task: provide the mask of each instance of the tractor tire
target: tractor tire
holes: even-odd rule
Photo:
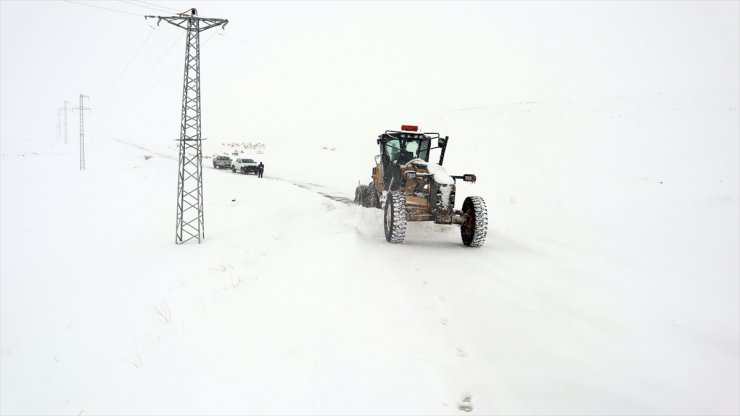
[[[384,211],[384,227],[386,239],[389,242],[399,244],[404,242],[408,219],[408,212],[406,206],[406,200],[404,194],[397,192],[391,192],[388,196]]]
[[[380,201],[377,193],[372,186],[365,186],[364,202],[363,206],[369,208],[380,208]]]
[[[487,210],[485,202],[480,196],[471,196],[466,198],[463,204],[462,210],[465,216],[465,220],[461,225],[461,235],[463,243],[467,246],[472,247],[479,247],[483,245],[487,236],[488,220]]]

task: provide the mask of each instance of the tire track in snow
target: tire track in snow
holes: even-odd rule
[[[353,199],[338,195],[331,190],[319,184],[308,182],[303,182],[275,176],[271,176],[266,179],[284,182],[321,196],[336,202],[354,206],[357,204]],[[473,406],[471,389],[463,387],[469,385],[463,380],[457,380],[456,384],[460,384],[459,393],[459,399],[455,406],[459,412],[473,412]],[[465,336],[460,337],[459,333],[447,335],[451,346],[455,346],[454,352],[450,350],[451,357],[455,356],[458,360],[467,361],[469,357],[468,349],[462,345],[469,344]],[[128,145],[164,158],[177,162],[177,157],[169,154],[157,152],[143,146],[117,139],[111,139],[123,144]],[[374,241],[375,237],[355,225],[351,225],[357,233],[366,237],[370,241]],[[440,293],[444,295],[430,295],[437,296],[438,301],[447,306],[447,290],[443,289]],[[444,317],[441,322],[442,326],[454,328],[454,323],[448,326],[450,318]],[[221,170],[206,164],[205,168],[216,170]],[[455,399],[447,398],[451,403],[455,403]],[[226,174],[231,174],[230,170],[226,170]],[[445,311],[447,317],[450,311]],[[360,208],[364,213],[364,208]],[[382,233],[380,239],[382,242]]]
[[[276,179],[287,182],[299,187],[313,192],[337,202],[353,205],[355,204],[354,200],[349,198],[340,196],[334,195],[328,192],[324,191],[322,186],[310,183],[301,183],[293,181],[280,178],[276,178]]]
[[[115,138],[111,138],[109,139],[129,146],[131,146],[140,149],[158,156],[161,157],[173,160],[178,160],[174,156],[164,153],[154,151],[150,149],[136,144],[119,139]]]
[[[333,194],[326,190],[323,186],[312,183],[307,183],[291,180],[284,178],[273,176],[267,179],[272,179],[288,183],[301,188],[312,192],[337,202],[351,205],[355,204],[354,200],[349,198]],[[177,158],[169,154],[154,151],[143,146],[116,138],[111,138],[111,140],[140,149],[166,159],[177,161]],[[209,169],[220,170],[209,166],[204,166]]]

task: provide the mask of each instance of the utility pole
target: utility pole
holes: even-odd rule
[[[80,94],[79,99],[79,107],[73,108],[73,110],[79,110],[80,122],[79,134],[80,136],[80,170],[85,170],[85,155],[84,132],[84,110],[91,110],[90,108],[84,107],[84,98],[88,98],[90,97],[83,94]]]
[[[57,112],[57,135],[56,133],[57,140],[61,140],[61,113],[62,109],[58,109]]]
[[[63,109],[64,113],[64,140],[65,146],[68,142],[68,130],[67,115],[68,111],[72,111],[68,108],[68,101],[65,100]]]
[[[145,18],[156,18],[158,26],[162,20],[187,31],[183,87],[179,147],[177,206],[176,227],[176,244],[181,244],[196,238],[199,244],[205,236],[204,225],[202,168],[200,77],[200,32],[219,26],[225,27],[229,20],[224,19],[197,17],[197,10],[193,8],[176,16],[145,16]]]

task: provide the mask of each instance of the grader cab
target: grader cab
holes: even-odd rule
[[[420,133],[417,126],[403,125],[400,131],[389,130],[380,135],[377,141],[381,153],[375,157],[376,166],[372,169],[372,182],[367,185],[358,185],[355,194],[355,202],[365,207],[380,208],[384,209],[384,228],[387,241],[394,243],[404,243],[407,225],[411,221],[432,221],[438,224],[460,224],[463,243],[467,246],[476,247],[483,245],[487,232],[487,210],[484,200],[478,196],[466,197],[461,210],[454,209],[455,201],[456,181],[461,180],[474,183],[477,176],[470,174],[455,176],[449,175],[442,166],[449,138],[441,136],[437,133]],[[429,161],[433,150],[439,150],[439,158],[437,162]]]

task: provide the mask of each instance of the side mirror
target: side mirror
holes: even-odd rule
[[[438,140],[438,146],[441,147],[446,147],[447,143],[447,142],[449,138],[448,136],[443,137],[445,138],[440,137]]]

